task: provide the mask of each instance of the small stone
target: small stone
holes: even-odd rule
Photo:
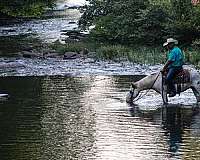
[[[81,56],[75,52],[66,52],[64,55],[63,59],[66,59],[64,60],[69,59],[74,59],[82,57]]]

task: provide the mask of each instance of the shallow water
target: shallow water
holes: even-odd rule
[[[125,101],[125,96],[129,88],[130,82],[136,81],[144,76],[111,76],[104,75],[100,76],[96,75],[85,76],[53,76],[31,77],[0,77],[0,84],[1,91],[9,93],[11,96],[8,100],[0,101],[0,159],[13,159],[17,160],[38,159],[46,160],[53,159],[59,160],[63,159],[78,160],[125,160],[130,159],[137,160],[152,159],[150,160],[193,159],[200,159],[199,153],[200,151],[200,130],[199,126],[200,122],[200,118],[199,107],[195,105],[195,100],[190,90],[182,95],[183,104],[177,96],[171,101],[171,105],[167,106],[162,106],[161,97],[154,92],[148,93],[143,100],[139,101],[134,105],[128,105]]]
[[[98,75],[143,75],[158,72],[161,67],[161,65],[153,65],[155,66],[148,65],[144,65],[136,64],[129,62],[124,62],[102,61],[98,60],[89,58],[84,58],[65,60],[57,58],[38,59],[38,58],[33,59],[23,58],[0,58],[0,76],[33,76],[60,75],[64,76],[68,75],[73,76]]]
[[[34,19],[30,21],[26,21],[22,23],[18,23],[4,26],[0,26],[0,35],[1,39],[4,37],[10,37],[18,35],[32,35],[33,38],[38,38],[46,42],[53,42],[57,40],[62,40],[63,38],[67,38],[62,35],[62,30],[71,30],[78,27],[76,23],[80,17],[80,12],[77,10],[71,10],[65,9],[67,10],[55,11],[50,13],[49,18],[38,19]],[[75,22],[75,24],[68,24],[71,22]]]

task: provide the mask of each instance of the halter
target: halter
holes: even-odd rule
[[[151,85],[150,89],[146,90],[145,94],[142,95],[142,93],[138,97],[137,99],[134,100],[132,102],[135,102],[143,98],[143,97],[146,96],[148,92],[149,92],[157,80],[161,72],[160,71],[156,78],[155,81],[152,83],[152,85]],[[133,98],[133,94],[131,93],[131,100]],[[131,91],[131,92],[133,92]]]

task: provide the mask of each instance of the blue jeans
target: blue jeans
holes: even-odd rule
[[[179,73],[182,69],[182,65],[181,67],[173,67],[168,69],[168,72],[166,78],[166,82],[168,89],[170,93],[176,93],[176,87],[175,89],[174,79],[175,75]]]

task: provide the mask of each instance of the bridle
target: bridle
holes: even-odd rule
[[[137,99],[135,99],[131,102],[135,102],[141,99],[148,94],[148,93],[151,89],[157,80],[159,76],[162,72],[160,71],[156,78],[152,84],[150,88],[150,89],[146,90],[145,94],[142,95],[142,92],[138,97],[137,95]],[[134,91],[130,91],[131,93],[131,99],[133,99],[133,97]]]

